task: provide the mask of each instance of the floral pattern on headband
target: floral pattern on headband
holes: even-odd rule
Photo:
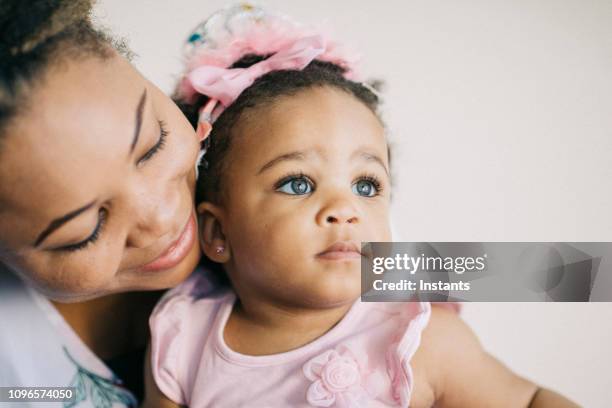
[[[273,55],[282,50],[288,49],[301,40],[310,37],[319,36],[325,48],[317,55],[316,59],[334,63],[346,69],[345,77],[355,80],[357,76],[355,69],[359,56],[346,51],[338,44],[328,39],[320,32],[312,27],[302,25],[282,14],[269,12],[259,7],[246,4],[242,4],[227,8],[217,12],[196,27],[189,36],[186,42],[184,52],[186,70],[178,90],[180,99],[190,102],[200,93],[215,98],[195,86],[193,71],[205,69],[209,71],[221,68],[226,69],[245,55],[251,54],[262,55]],[[226,100],[223,105],[227,106],[230,101]],[[292,67],[284,69],[302,69]]]

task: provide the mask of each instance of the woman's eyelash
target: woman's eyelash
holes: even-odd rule
[[[138,164],[145,162],[148,160],[161,150],[165,145],[167,136],[169,132],[166,130],[165,123],[161,120],[158,121],[160,129],[160,136],[158,142],[148,151],[139,159]]]
[[[91,235],[86,239],[78,243],[59,248],[57,249],[63,251],[74,252],[83,249],[97,241],[101,233],[106,221],[107,214],[106,210],[102,209],[99,211],[98,222],[96,227]]]
[[[58,248],[58,250],[72,252],[83,249],[97,241],[101,233],[106,220],[107,214],[105,210],[100,210],[97,224],[92,234],[86,239],[78,243]],[[163,121],[159,119],[160,135],[158,142],[148,151],[145,154],[138,162],[140,164],[150,159],[164,147],[165,145],[168,132]]]

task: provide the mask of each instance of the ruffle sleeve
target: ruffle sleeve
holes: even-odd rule
[[[195,312],[194,306],[199,298],[214,290],[214,286],[204,271],[196,270],[186,281],[166,293],[156,306],[150,317],[149,322],[151,333],[151,369],[154,380],[162,393],[177,404],[184,405],[188,403],[186,395],[186,365],[182,360],[182,356],[188,355],[186,348],[195,341],[190,338],[193,334],[189,329],[192,316]],[[198,312],[205,312],[204,304],[199,303]],[[202,321],[206,317],[199,314]]]
[[[443,307],[454,311],[459,314],[461,310],[461,303],[455,302],[409,302],[401,314],[404,318],[397,335],[386,355],[387,365],[392,383],[392,395],[395,401],[402,407],[408,407],[413,389],[413,374],[410,362],[421,342],[422,333],[429,322],[431,315],[431,306]]]
[[[422,332],[427,325],[431,315],[431,304],[428,302],[411,302],[406,304],[407,309],[404,314],[405,318],[396,337],[387,352],[386,357],[389,376],[391,380],[392,394],[394,400],[402,407],[408,407],[413,387],[413,373],[410,365],[410,361],[418,348],[420,344]]]
[[[178,404],[185,405],[185,394],[182,386],[181,375],[181,365],[179,352],[184,335],[184,329],[182,316],[186,311],[188,299],[184,296],[178,296],[169,299],[158,307],[150,317],[151,339],[151,368],[154,379],[158,387],[164,395]]]

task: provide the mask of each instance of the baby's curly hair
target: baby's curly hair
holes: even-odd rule
[[[331,62],[314,60],[302,70],[282,70],[270,72],[260,77],[237,98],[216,120],[210,135],[210,145],[204,157],[207,166],[200,165],[196,193],[196,203],[207,201],[220,204],[223,196],[223,177],[227,164],[226,158],[234,138],[233,130],[238,122],[253,109],[271,104],[280,97],[293,95],[308,89],[318,87],[329,87],[337,89],[355,97],[378,116],[379,98],[371,86],[344,78],[345,69]],[[195,129],[198,121],[198,110],[208,102],[208,97],[200,94],[193,102],[187,102],[181,99],[177,90],[174,100]],[[231,68],[246,68],[269,57],[249,54],[243,57],[232,65]]]
[[[35,81],[39,80],[48,66],[64,59],[90,56],[94,56],[102,59],[111,58],[113,49],[125,54],[129,54],[124,43],[115,39],[104,31],[93,27],[91,20],[93,0],[0,0],[0,89],[0,132],[26,103],[25,97]]]

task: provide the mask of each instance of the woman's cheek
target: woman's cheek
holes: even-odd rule
[[[170,132],[175,132],[176,139],[181,151],[183,152],[183,167],[185,171],[190,171],[195,168],[196,161],[200,150],[200,143],[196,136],[196,132],[183,114],[173,102],[167,98],[163,99],[169,104],[167,107],[167,114],[171,119],[169,129]]]
[[[70,293],[75,295],[79,294],[84,295],[95,293],[103,292],[110,286],[115,275],[115,267],[102,257],[84,257],[84,260],[79,261],[51,263],[46,279],[49,285],[49,290],[57,293],[64,294]]]
[[[34,254],[21,258],[15,266],[21,276],[38,290],[52,298],[61,299],[67,296],[74,297],[85,296],[89,294],[106,292],[113,284],[121,258],[122,253],[116,253],[116,247],[101,247],[86,249],[72,253],[47,252]]]
[[[196,139],[195,136],[188,132],[181,132],[175,135],[175,144],[172,148],[172,157],[167,159],[170,166],[172,166],[170,174],[175,174],[180,179],[186,178],[195,185],[195,167],[199,151],[199,144]]]

